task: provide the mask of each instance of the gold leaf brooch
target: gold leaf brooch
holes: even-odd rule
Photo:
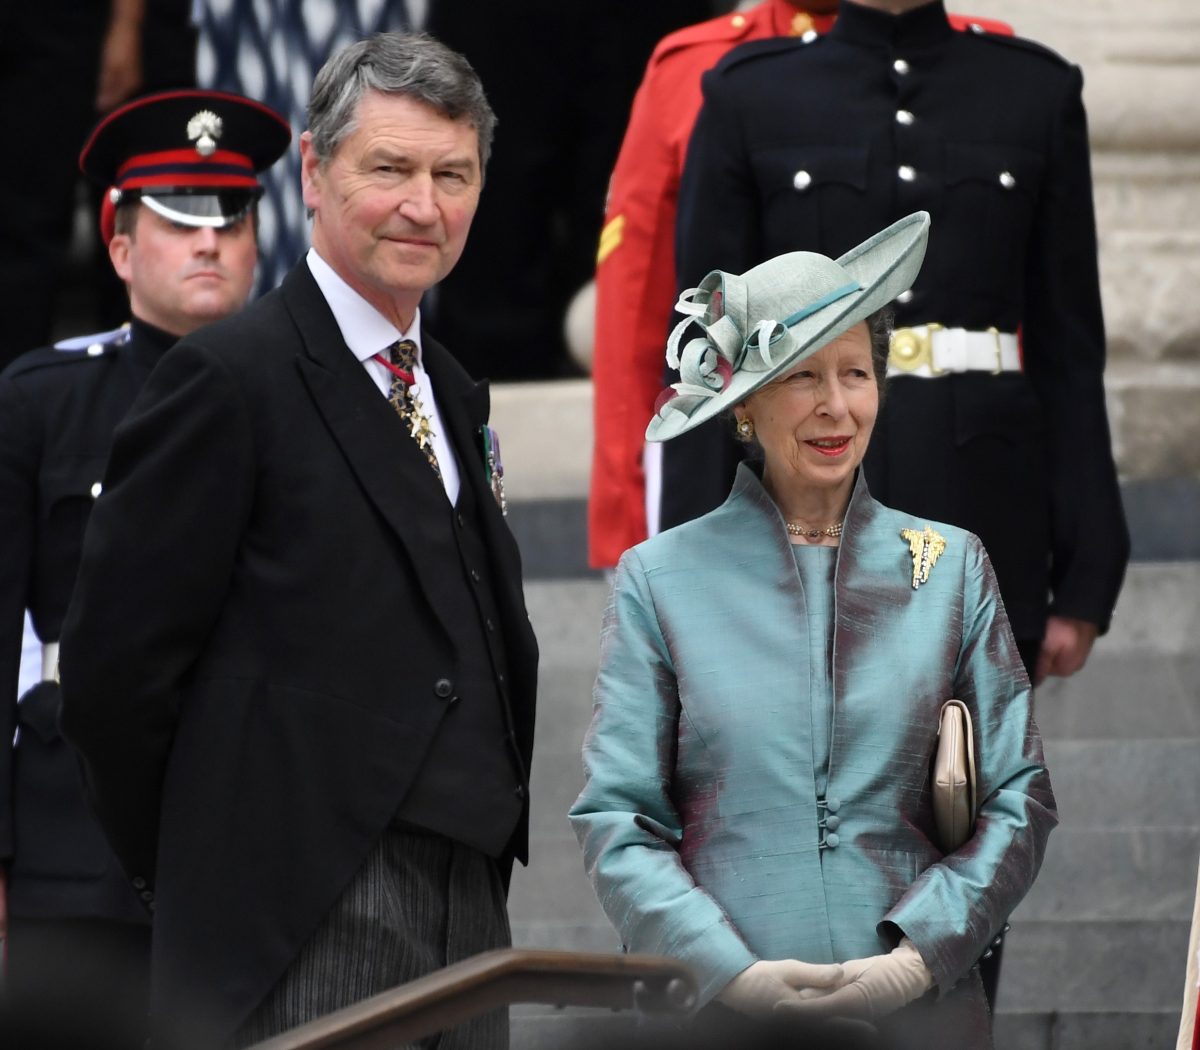
[[[927,525],[923,530],[907,529],[901,530],[900,537],[908,542],[913,560],[912,587],[916,589],[923,583],[928,581],[931,570],[946,547],[946,539]]]

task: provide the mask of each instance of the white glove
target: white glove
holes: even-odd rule
[[[839,988],[830,992],[815,992],[801,993],[787,1000],[780,1000],[778,1012],[800,1017],[848,1017],[874,1021],[895,1011],[926,993],[934,984],[933,977],[913,943],[906,937],[888,954],[846,961],[842,966],[844,977]]]
[[[812,964],[797,960],[759,960],[737,975],[716,997],[720,1002],[732,1009],[752,1017],[769,1018],[778,1005],[793,1002],[799,1003],[803,990],[819,990],[830,991],[842,985],[844,979],[842,964]]]

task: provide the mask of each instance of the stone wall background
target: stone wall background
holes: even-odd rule
[[[1200,478],[1200,5],[1194,0],[1143,0],[1139,3],[1072,0],[983,0],[977,8],[952,1],[950,7],[1008,20],[1021,34],[1051,46],[1083,69],[1092,146],[1102,285],[1110,354],[1107,381],[1117,463],[1124,480]]]

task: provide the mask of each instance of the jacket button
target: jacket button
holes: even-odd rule
[[[896,122],[902,125],[909,126],[913,124],[915,119],[913,113],[907,110],[901,109],[896,112],[895,117]]]
[[[442,699],[449,698],[453,690],[452,682],[448,679],[442,678],[435,683],[434,690],[436,696]]]
[[[828,799],[826,803],[829,814],[835,814],[839,811],[841,804],[839,798],[833,797]]]
[[[1013,189],[1016,185],[1016,178],[1007,170],[1000,173],[998,180],[1001,186],[1006,189]]]
[[[471,579],[475,582],[480,582],[480,575],[477,570],[471,568],[470,573]]]
[[[908,62],[902,58],[898,58],[893,63],[893,68],[896,73],[902,76],[908,74],[911,68]]]
[[[896,301],[901,304],[906,304],[912,301],[914,293],[913,293],[912,289],[906,289],[897,296]]]
[[[89,491],[93,499],[98,498],[103,490],[102,482],[98,481],[92,484]]]
[[[829,831],[835,831],[840,825],[840,818],[836,816],[831,816],[827,818],[826,825]]]
[[[802,192],[808,189],[812,183],[812,176],[808,171],[803,169],[796,172],[793,178],[793,185],[796,190]]]
[[[901,165],[898,169],[897,173],[899,178],[903,181],[910,182],[914,181],[916,177],[916,170],[910,165]]]
[[[825,843],[828,848],[835,849],[839,844],[840,840],[838,835],[831,833],[826,836]]]
[[[457,526],[460,528],[464,528],[464,519],[462,514],[456,512],[455,518]]]
[[[140,877],[134,877],[131,881],[133,888],[140,891],[147,887],[147,883],[145,879],[139,876]]]
[[[990,947],[989,949],[985,951],[981,957],[982,960],[986,960],[991,959],[994,953]]]
[[[525,789],[523,785],[518,785],[514,792],[515,796],[520,800],[524,800],[526,793]]]
[[[154,894],[148,890],[143,890],[139,895],[141,900],[148,903],[154,901]]]
[[[489,618],[485,619],[485,624],[486,630],[490,632],[494,631],[494,625],[493,621]]]
[[[86,351],[89,356],[96,357],[102,355],[104,352],[104,346],[100,343],[93,343],[88,346]]]

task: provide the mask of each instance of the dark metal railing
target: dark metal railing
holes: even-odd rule
[[[457,1025],[475,1016],[514,1003],[524,1003],[628,1009],[684,1015],[694,1010],[698,995],[695,978],[685,966],[673,960],[653,956],[597,954],[516,949],[485,952],[256,1044],[251,1050],[388,1050]]]

